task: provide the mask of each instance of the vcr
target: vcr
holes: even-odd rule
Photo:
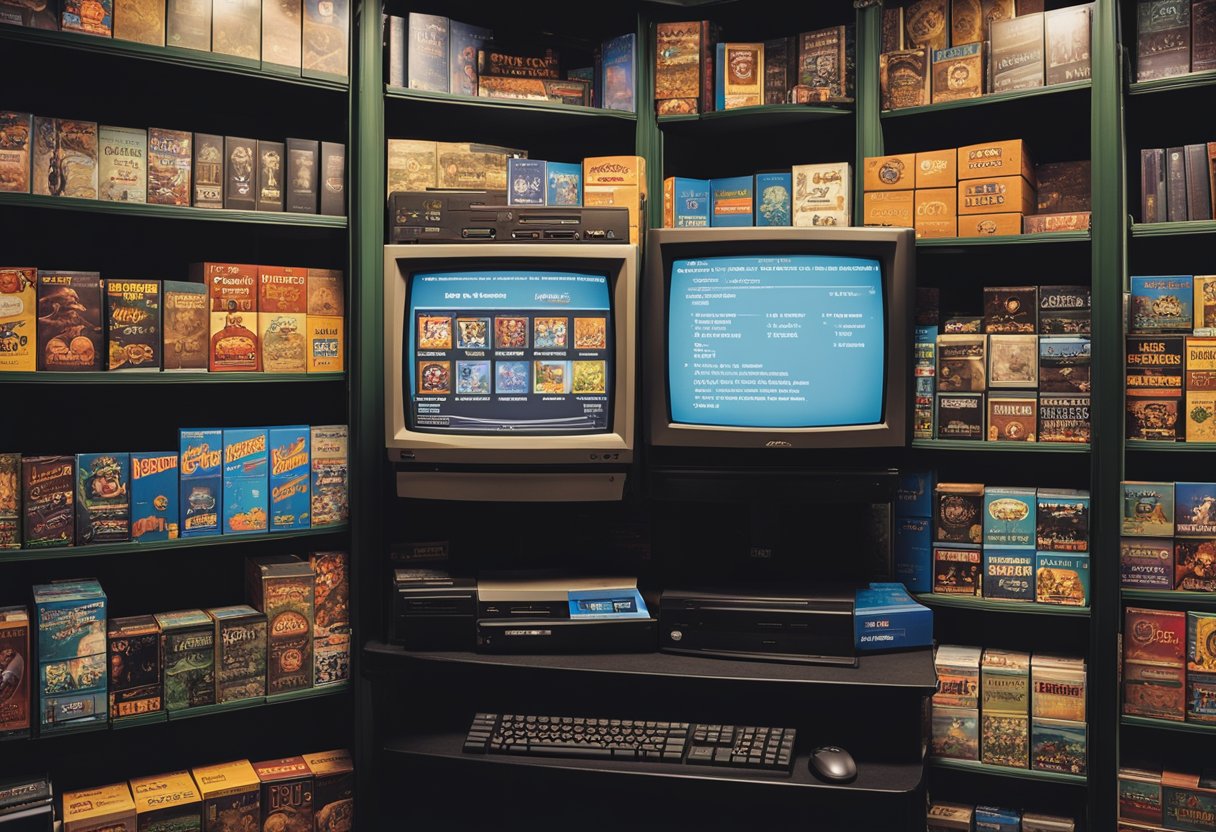
[[[507,205],[505,192],[432,190],[395,192],[390,196],[389,207],[392,243],[510,242],[597,243],[628,243],[630,238],[628,208],[601,206],[529,206]]]

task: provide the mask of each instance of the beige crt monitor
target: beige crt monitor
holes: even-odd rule
[[[389,459],[397,464],[398,496],[427,499],[494,501],[619,501],[634,453],[637,376],[638,249],[633,244],[471,243],[385,246],[384,273],[385,438]],[[601,352],[574,349],[581,288],[568,282],[571,274],[581,276],[600,293],[607,282],[606,330]],[[525,349],[499,350],[498,318],[526,320]],[[566,320],[565,349],[541,348],[535,329],[541,319]],[[599,358],[604,372],[602,395],[578,395],[578,365],[595,367]],[[490,326],[483,349],[460,349],[465,331],[456,326],[483,315]],[[488,387],[465,387],[466,396],[458,395],[455,375],[465,360],[489,372]],[[538,389],[536,374],[544,365],[564,365],[565,394]],[[508,395],[500,392],[500,364],[523,365],[525,388]],[[546,418],[546,408],[568,406],[589,410],[589,417]],[[426,332],[435,349],[423,349],[423,327],[438,317],[440,328]],[[445,342],[442,325],[444,316],[450,318]],[[520,306],[522,298],[536,308]],[[488,291],[468,291],[481,285]],[[508,283],[485,284],[492,279]]]

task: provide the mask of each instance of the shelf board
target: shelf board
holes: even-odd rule
[[[53,548],[0,550],[0,564],[22,561],[47,560],[58,560],[109,555],[142,553],[233,545],[248,546],[261,541],[309,538],[341,533],[348,531],[348,523],[296,531],[246,535],[217,535],[140,543],[132,542]]]
[[[1126,715],[1121,717],[1121,725],[1128,726],[1202,735],[1216,737],[1216,724],[1203,724],[1187,722],[1179,722]]]
[[[1133,589],[1126,588],[1121,590],[1122,600],[1182,604],[1216,605],[1216,592],[1206,592],[1171,590]]]
[[[1090,243],[1090,235],[1089,231],[1058,231],[1027,234],[978,237],[929,238],[916,240],[917,251],[924,250],[939,253],[949,253],[956,249],[978,247],[1032,245],[1055,243]]]
[[[328,382],[345,381],[346,373],[276,373],[254,372],[130,372],[116,371],[109,372],[0,372],[0,383],[90,384],[159,384],[278,383]]]
[[[969,451],[1015,453],[1037,453],[1082,454],[1090,452],[1090,445],[1077,443],[999,442],[961,440],[913,439],[910,445],[914,448],[955,451]]]
[[[166,218],[218,222],[335,229],[347,229],[348,217],[261,211],[245,211],[136,203],[125,203],[21,193],[0,193],[0,207],[33,208],[80,211],[87,213]]]
[[[470,766],[515,766],[542,769],[563,769],[582,773],[586,776],[621,776],[659,778],[669,781],[695,781],[719,783],[724,787],[750,786],[757,787],[768,786],[834,792],[842,794],[867,794],[873,797],[909,795],[919,789],[923,778],[923,767],[918,763],[897,764],[860,761],[855,781],[842,784],[822,782],[811,773],[807,753],[795,754],[792,773],[787,776],[778,773],[698,765],[588,759],[520,756],[503,754],[469,754],[462,751],[465,733],[411,735],[390,739],[383,749],[389,754],[420,759],[431,765],[444,764],[461,767],[468,771]]]
[[[506,111],[535,116],[539,118],[549,117],[585,121],[618,121],[637,122],[636,113],[548,101],[480,97],[410,89],[385,85],[385,96],[387,101],[405,101],[447,106]]]
[[[290,74],[284,69],[263,69],[261,64],[210,52],[173,47],[156,46],[109,38],[71,32],[44,30],[0,24],[0,40],[22,41],[40,45],[75,49],[157,62],[289,83],[329,91],[346,92],[350,85],[345,81],[308,78]]]
[[[1152,238],[1216,234],[1216,221],[1198,220],[1194,221],[1184,221],[1149,223],[1133,223],[1131,229],[1131,237],[1136,238]]]
[[[1204,71],[1148,81],[1133,82],[1128,85],[1127,92],[1131,95],[1146,94],[1181,90],[1208,86],[1216,84],[1216,71]]]
[[[914,597],[923,604],[931,606],[958,608],[986,612],[1041,615],[1067,617],[1089,617],[1091,608],[1032,602],[1003,601],[976,597],[928,593],[918,593]]]
[[[988,106],[1037,97],[1064,94],[1091,89],[1092,85],[1090,79],[1030,89],[988,94],[981,97],[885,111],[881,112],[881,118],[886,119],[929,114],[937,112]]]
[[[679,131],[691,131],[704,132],[716,130],[753,129],[776,128],[821,121],[851,115],[853,111],[850,105],[813,105],[780,104],[746,107],[698,114],[657,116],[658,125],[666,132]]]
[[[1087,782],[1087,776],[1055,772],[987,765],[979,762],[946,758],[929,757],[926,762],[930,767],[968,772],[981,775],[1015,779],[1085,786]]]
[[[369,668],[394,670],[408,662],[443,664],[485,669],[527,669],[551,673],[596,674],[610,673],[643,677],[675,677],[778,684],[831,685],[847,687],[872,687],[912,689],[931,693],[936,687],[936,676],[930,648],[862,656],[857,668],[723,659],[662,653],[559,655],[494,655],[460,651],[413,651],[373,640],[365,645],[364,654]]]
[[[1216,443],[1208,442],[1187,442],[1140,440],[1129,439],[1124,441],[1126,450],[1140,452],[1165,452],[1169,453],[1186,452],[1209,452],[1216,451]]]

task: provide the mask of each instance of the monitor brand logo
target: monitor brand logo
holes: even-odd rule
[[[789,448],[793,447],[790,442],[782,440],[770,440],[765,443],[765,447],[782,448]]]

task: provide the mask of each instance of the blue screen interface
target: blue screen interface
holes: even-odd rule
[[[610,429],[614,342],[608,277],[604,274],[558,270],[513,269],[414,273],[410,279],[404,380],[410,391],[408,420],[412,431],[547,435],[603,433]]]
[[[884,301],[881,265],[878,259],[815,255],[735,256],[677,260],[672,265],[668,312],[668,372],[672,423],[753,428],[792,428],[872,425],[882,421],[886,355]]]

